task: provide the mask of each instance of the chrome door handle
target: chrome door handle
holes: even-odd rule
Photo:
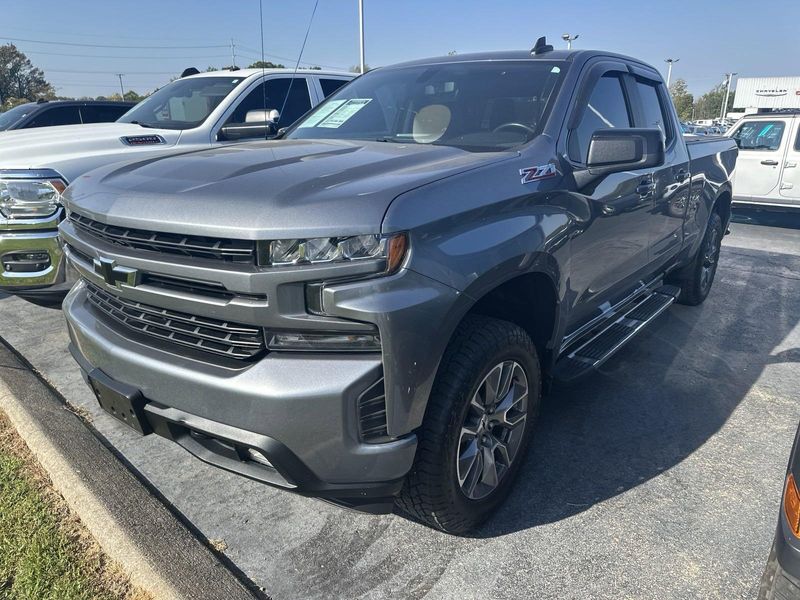
[[[649,182],[642,182],[636,189],[637,194],[644,197],[650,194],[655,191],[656,187],[655,183]]]
[[[761,163],[762,165],[771,166],[776,166],[779,164],[778,161],[769,159],[770,160],[762,160]]]
[[[797,163],[795,162],[789,162],[787,161],[784,166],[786,168],[795,168],[797,167]]]

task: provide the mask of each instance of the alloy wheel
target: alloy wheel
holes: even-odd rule
[[[456,459],[456,472],[461,490],[469,499],[480,500],[492,493],[509,470],[516,457],[522,441],[527,417],[529,384],[524,370],[517,361],[509,360],[495,365],[481,382],[471,400],[460,434]]]

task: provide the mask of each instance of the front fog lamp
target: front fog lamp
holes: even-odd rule
[[[380,338],[377,333],[335,333],[267,332],[266,337],[269,349],[279,351],[364,351],[379,351],[381,347]]]
[[[58,208],[62,193],[65,188],[64,182],[58,179],[39,180],[25,179],[0,179],[0,211],[7,219],[45,217],[54,214]]]
[[[276,266],[312,263],[337,262],[384,258],[388,261],[387,272],[394,272],[401,264],[407,250],[407,239],[405,234],[397,234],[386,236],[370,234],[357,236],[322,238],[277,240],[270,243],[269,263]]]

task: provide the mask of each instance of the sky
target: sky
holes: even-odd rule
[[[608,50],[635,56],[666,72],[665,58],[680,59],[673,67],[673,79],[685,78],[691,92],[700,95],[724,79],[725,72],[738,72],[739,76],[800,75],[800,0],[772,0],[768,12],[759,14],[757,2],[739,0],[601,1],[579,0],[552,2],[523,0],[365,0],[366,61],[372,68],[417,58],[478,51],[530,48],[541,34],[557,47],[565,47],[560,35],[567,32],[580,35],[572,47]],[[118,73],[123,73],[124,88],[144,93],[162,85],[187,67],[227,66],[231,63],[231,39],[239,66],[246,66],[260,57],[259,0],[0,0],[0,44],[14,41],[45,74],[59,95],[81,97],[119,92]],[[348,69],[358,63],[358,0],[319,0],[302,60],[306,64]],[[293,66],[298,57],[315,0],[263,1],[265,59]]]

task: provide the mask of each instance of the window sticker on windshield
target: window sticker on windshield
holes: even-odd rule
[[[354,98],[347,101],[335,111],[325,118],[318,126],[324,128],[338,128],[351,118],[371,101],[371,98],[360,99]]]
[[[305,128],[314,127],[324,119],[339,108],[347,100],[331,100],[315,113],[301,123],[297,128]]]

